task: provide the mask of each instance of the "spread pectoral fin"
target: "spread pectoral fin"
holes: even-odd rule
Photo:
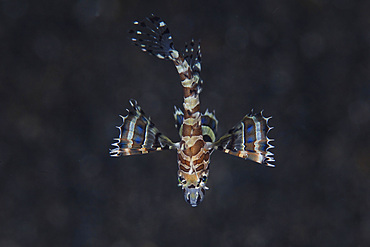
[[[120,130],[119,137],[114,139],[118,142],[111,144],[116,147],[110,151],[111,156],[117,157],[122,155],[126,155],[145,154],[154,151],[160,151],[166,149],[173,149],[176,145],[169,138],[162,134],[160,132],[154,125],[150,118],[146,117],[143,111],[140,106],[138,106],[136,100],[130,100],[130,103],[133,109],[128,111],[128,115],[122,118],[123,122],[121,126],[117,127]]]
[[[223,136],[213,144],[213,148],[217,149],[229,154],[254,161],[261,164],[265,164],[269,166],[275,166],[270,163],[274,161],[273,153],[271,152],[267,150],[274,147],[269,142],[274,140],[267,138],[267,133],[273,128],[268,125],[268,121],[271,117],[266,119],[262,114],[262,112],[255,114],[252,112],[244,117],[240,122],[231,129]]]

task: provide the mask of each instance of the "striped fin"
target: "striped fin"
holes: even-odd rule
[[[200,43],[199,41],[197,45],[194,41],[194,39],[192,39],[190,43],[185,43],[185,47],[184,54],[183,53],[184,58],[191,70],[192,75],[195,79],[191,82],[193,83],[197,83],[197,94],[201,93],[203,81],[200,76],[201,68],[201,56],[202,58]]]
[[[154,125],[149,118],[146,117],[143,111],[140,106],[138,106],[136,100],[130,100],[130,103],[134,110],[128,110],[128,115],[124,117],[122,115],[123,122],[121,126],[117,127],[120,132],[119,137],[114,139],[118,142],[111,144],[116,147],[110,151],[111,156],[116,157],[123,155],[128,155],[145,154],[149,152],[175,148],[175,144],[167,137],[160,133],[158,129]]]
[[[218,120],[216,119],[215,112],[210,112],[209,113],[208,108],[204,114],[203,113],[201,118],[202,128],[202,132],[204,141],[209,142],[215,142],[216,138],[217,127],[218,125]]]
[[[150,17],[148,17],[141,21],[134,21],[135,28],[128,32],[132,35],[131,39],[136,46],[140,47],[142,51],[147,52],[152,55],[156,56],[161,59],[168,59],[173,60],[172,55],[174,51],[178,57],[178,52],[174,50],[173,42],[172,37],[168,28],[165,22],[160,18],[152,14]]]
[[[200,73],[201,69],[201,56],[202,58],[200,43],[199,41],[197,45],[194,40],[193,38],[190,43],[185,43],[184,57],[185,59],[188,63],[193,73]]]
[[[179,133],[180,137],[181,137],[182,130],[182,126],[184,118],[184,113],[180,110],[182,109],[178,109],[175,105],[174,107],[175,111],[174,116],[175,120],[176,124],[175,122],[175,127],[176,127]]]
[[[237,156],[242,158],[251,160],[261,164],[265,164],[269,166],[275,166],[269,162],[274,162],[273,154],[268,149],[275,147],[269,143],[274,140],[267,137],[267,133],[273,128],[268,125],[268,121],[271,117],[267,118],[263,116],[261,111],[260,113],[256,114],[251,113],[247,115],[235,126],[225,135],[213,144],[213,147],[226,153]]]
[[[215,142],[218,123],[218,121],[215,116],[214,112],[209,112],[207,108],[206,112],[201,114],[202,133],[204,141],[209,142]],[[175,125],[179,133],[180,137],[181,137],[183,121],[184,121],[184,114],[181,110],[176,107],[175,106],[175,111],[174,116],[176,123]]]

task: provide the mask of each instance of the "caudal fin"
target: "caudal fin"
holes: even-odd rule
[[[146,17],[143,21],[134,21],[135,28],[128,32],[132,35],[131,39],[136,46],[140,47],[142,51],[147,52],[152,55],[156,56],[161,59],[168,59],[172,60],[178,56],[178,52],[174,48],[172,37],[170,32],[165,22],[160,18],[152,14],[150,17]]]

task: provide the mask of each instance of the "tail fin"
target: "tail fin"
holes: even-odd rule
[[[275,147],[269,143],[274,139],[267,138],[267,134],[273,127],[268,126],[268,121],[271,117],[266,118],[262,114],[262,112],[255,114],[251,113],[247,115],[236,125],[217,141],[213,145],[214,148],[229,154],[254,161],[261,164],[265,164],[269,166],[275,166],[269,162],[275,161],[272,153],[268,149]]]
[[[174,57],[178,57],[178,52],[174,48],[172,37],[168,28],[165,22],[160,18],[152,14],[150,17],[148,17],[141,21],[134,21],[135,28],[128,32],[132,35],[131,39],[135,45],[140,47],[142,51],[147,52],[152,55],[156,56],[161,59],[166,59],[173,60]]]
[[[119,137],[114,139],[118,142],[111,144],[117,148],[110,150],[111,156],[116,157],[123,155],[128,156],[126,155],[145,154],[154,151],[159,151],[165,149],[170,149],[175,148],[175,144],[167,137],[160,133],[158,129],[154,125],[149,118],[146,117],[143,111],[140,106],[138,106],[136,100],[130,100],[130,103],[134,110],[128,110],[128,115],[124,117],[121,116],[123,120],[122,126],[117,127],[120,131]]]

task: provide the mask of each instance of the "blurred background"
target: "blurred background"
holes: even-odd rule
[[[141,246],[148,247],[171,246],[370,246],[370,55],[370,1],[322,0],[197,1],[77,0],[0,0],[0,246],[101,246],[122,247]],[[269,123],[276,128],[269,133],[274,140],[275,168],[270,168],[218,152],[213,152],[208,185],[210,189],[199,207],[193,209],[184,201],[181,189],[177,187],[176,152],[161,152],[148,155],[116,158],[108,157],[113,139],[119,136],[115,126],[122,124],[119,114],[125,115],[130,97],[136,99],[162,132],[175,141],[179,140],[173,121],[173,105],[182,105],[182,91],[179,78],[173,64],[145,54],[131,44],[127,33],[135,19],[142,19],[154,12],[168,23],[178,50],[193,37],[202,41],[204,87],[201,95],[202,109],[215,109],[219,124],[219,137],[253,109],[273,117]]]

